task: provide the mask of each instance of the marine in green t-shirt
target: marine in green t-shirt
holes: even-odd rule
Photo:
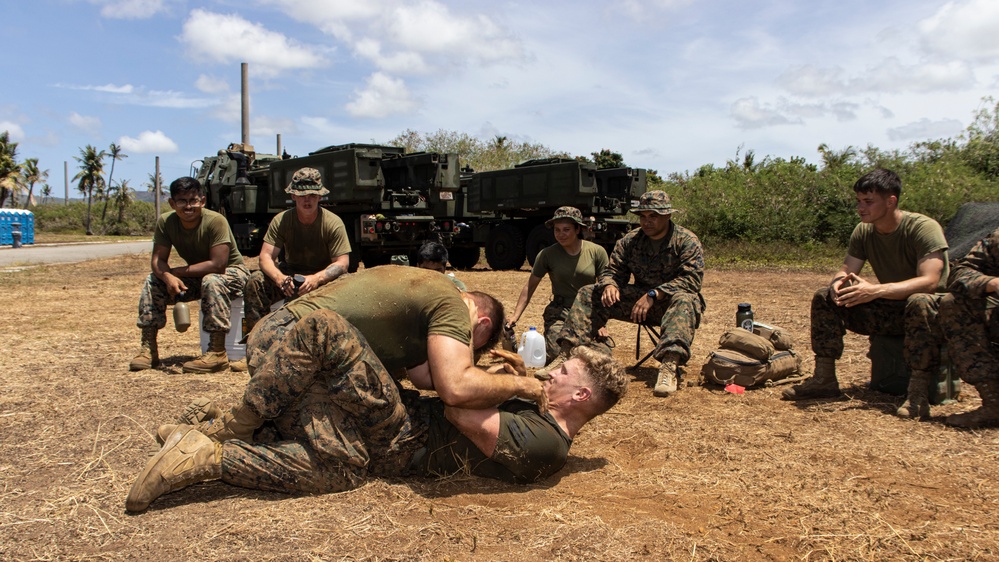
[[[320,198],[330,192],[323,186],[320,171],[307,167],[296,171],[285,191],[290,195],[296,207],[280,213],[272,219],[266,232],[259,257],[260,269],[252,274],[246,288],[245,320],[247,332],[279,302],[307,294],[337,278],[348,270],[351,247],[344,224],[337,215],[319,206]]]
[[[905,360],[912,373],[908,385],[908,398],[896,413],[903,417],[929,416],[928,394],[930,375],[938,369],[941,335],[937,320],[939,295],[934,294],[945,286],[948,268],[947,245],[942,229],[937,222],[925,216],[900,210],[901,179],[891,170],[877,169],[862,176],[854,186],[857,211],[862,221],[852,234],[844,262],[827,287],[820,288],[813,296],[811,310],[811,341],[815,359],[814,377],[783,392],[784,399],[792,400],[838,396],[840,392],[834,362],[841,357],[844,349],[843,337],[847,330],[866,335],[904,336]],[[877,281],[866,280],[859,274],[867,261],[871,264]]]
[[[558,353],[559,349],[556,339],[566,320],[571,306],[579,289],[596,281],[608,265],[608,254],[604,248],[583,238],[583,232],[588,227],[579,210],[568,205],[557,209],[553,217],[544,223],[552,230],[556,243],[541,250],[535,259],[532,272],[519,297],[514,312],[507,320],[506,325],[512,330],[520,319],[542,279],[548,274],[552,287],[552,300],[545,308],[543,314],[547,361],[551,361]]]
[[[503,307],[494,297],[477,291],[461,292],[448,277],[431,270],[405,266],[387,265],[364,270],[343,277],[290,303],[266,317],[254,328],[247,341],[247,354],[250,367],[263,360],[268,349],[275,345],[291,327],[314,311],[329,310],[337,312],[362,333],[375,354],[395,378],[408,377],[418,389],[436,390],[445,403],[471,408],[494,406],[512,397],[536,400],[543,392],[540,383],[527,377],[488,373],[474,366],[473,350],[488,349],[496,344],[502,331]]]
[[[441,397],[415,401],[403,395],[368,347],[358,330],[333,311],[318,309],[294,325],[282,340],[265,351],[265,359],[255,368],[239,405],[208,425],[163,425],[156,431],[164,446],[147,464],[131,488],[124,504],[129,512],[143,511],[158,497],[197,482],[219,478],[226,483],[253,489],[314,494],[344,491],[361,486],[369,476],[446,475],[464,472],[524,484],[552,475],[564,466],[573,438],[586,423],[615,405],[628,389],[623,367],[609,356],[582,347],[551,374],[536,403],[514,400],[487,407],[468,409],[445,405]],[[518,363],[518,355],[505,351],[504,359]],[[255,432],[266,423],[272,424],[269,432]]]
[[[142,331],[142,340],[139,354],[130,362],[129,369],[133,371],[154,368],[159,364],[157,332],[166,325],[166,307],[179,301],[201,301],[202,327],[209,335],[208,349],[201,357],[183,364],[183,372],[196,373],[215,372],[231,368],[225,348],[226,334],[231,330],[231,300],[241,295],[249,274],[225,217],[211,210],[203,209],[204,199],[202,186],[196,179],[185,177],[171,182],[169,203],[173,211],[159,216],[154,233],[150,272],[140,294],[137,325]],[[186,265],[170,268],[169,259],[172,248],[186,261]]]

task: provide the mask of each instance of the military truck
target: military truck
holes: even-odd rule
[[[326,147],[299,158],[256,153],[251,145],[234,144],[196,163],[191,172],[206,187],[208,207],[227,216],[241,252],[248,256],[257,255],[272,216],[294,206],[291,197],[283,191],[294,172],[303,167],[318,168],[329,191],[320,203],[338,214],[345,223],[351,243],[351,271],[362,260],[367,267],[388,263],[393,254],[413,256],[423,242],[435,239],[449,248],[450,261],[456,268],[470,268],[480,260],[482,246],[486,248],[486,259],[492,269],[517,269],[526,257],[532,265],[539,250],[555,241],[544,223],[560,205],[578,206],[590,218],[594,241],[609,248],[630,228],[623,216],[646,188],[646,171],[632,168],[596,169],[594,164],[565,159],[532,160],[510,169],[476,173],[460,169],[458,155],[420,152],[407,154],[399,147],[365,144],[347,144]]]
[[[590,222],[591,240],[611,250],[615,242],[629,230],[631,225],[624,216],[647,187],[647,170],[627,168],[596,169],[595,164],[571,159],[551,158],[527,161],[512,168],[473,174],[467,187],[467,219],[473,222],[473,245],[485,247],[486,259],[491,268],[499,270],[520,268],[526,258],[532,266],[538,251],[556,242],[551,231],[544,224],[559,206],[577,207]]]

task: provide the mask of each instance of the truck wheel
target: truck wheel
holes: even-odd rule
[[[523,235],[517,227],[507,224],[500,224],[490,232],[486,247],[486,261],[493,270],[504,270],[519,269],[525,261],[525,249]]]
[[[449,249],[449,261],[454,268],[464,270],[470,269],[477,265],[481,255],[481,249],[478,247],[453,247]]]
[[[527,239],[526,248],[526,256],[529,263],[532,267],[534,265],[537,255],[541,250],[551,245],[556,243],[552,230],[541,224],[534,227],[531,231]]]

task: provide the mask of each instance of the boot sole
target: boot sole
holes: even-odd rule
[[[204,374],[221,372],[229,369],[228,363],[217,367],[207,368],[198,368],[182,367],[182,373]]]
[[[126,511],[133,512],[140,512],[146,510],[153,500],[146,502],[136,499],[134,496],[138,494],[141,489],[140,484],[144,483],[151,473],[157,466],[164,455],[164,453],[176,446],[186,435],[190,431],[194,430],[194,426],[181,426],[176,429],[166,440],[160,451],[149,461],[132,486],[126,499]]]

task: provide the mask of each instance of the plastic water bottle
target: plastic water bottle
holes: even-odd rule
[[[546,346],[544,337],[538,332],[535,327],[530,327],[530,329],[522,335],[518,353],[523,359],[527,368],[539,368],[545,366],[546,356]]]
[[[173,309],[173,316],[175,327],[178,332],[185,332],[191,325],[188,303],[178,300],[184,297],[184,292],[180,292],[176,298],[178,299],[175,303]]]

